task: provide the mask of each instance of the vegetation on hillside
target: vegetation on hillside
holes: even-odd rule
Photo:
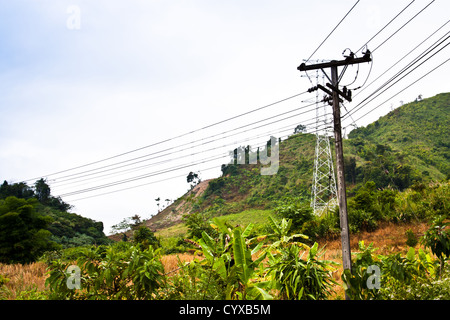
[[[103,232],[103,223],[68,212],[71,206],[61,200],[52,196],[50,188],[43,178],[35,183],[33,188],[22,182],[10,184],[6,181],[0,186],[0,262],[15,263],[26,263],[33,262],[46,251],[70,247],[95,244],[106,244],[110,242]]]
[[[117,243],[111,246],[66,249],[56,258],[49,259],[48,297],[55,299],[229,299],[237,300],[260,299],[292,299],[307,300],[328,299],[334,296],[339,284],[333,275],[341,264],[322,258],[325,252],[314,239],[297,231],[311,229],[304,226],[312,221],[322,224],[326,219],[335,220],[332,213],[320,220],[305,213],[301,226],[294,229],[294,220],[284,217],[297,210],[307,213],[301,206],[280,205],[268,219],[265,230],[251,223],[241,226],[234,226],[219,217],[211,219],[208,224],[189,224],[191,238],[187,240],[196,250],[193,260],[186,262],[179,261],[178,269],[165,271],[162,264],[163,249],[158,244],[144,245],[138,241]],[[448,261],[450,253],[450,231],[448,227],[448,206],[450,202],[447,183],[406,190],[395,195],[395,210],[386,211],[383,192],[371,189],[370,183],[359,191],[351,208],[358,207],[358,199],[365,197],[371,198],[373,219],[386,219],[399,224],[411,219],[421,219],[432,222],[428,230],[404,253],[376,254],[377,249],[360,242],[358,251],[353,253],[352,272],[342,272],[342,283],[347,295],[353,299],[450,299],[450,269]],[[75,259],[81,273],[81,290],[69,290],[65,284],[68,275],[64,272]],[[355,233],[370,227],[369,221],[357,214],[355,219],[351,219]],[[412,209],[411,215],[402,215],[406,206]],[[126,285],[132,281],[133,286]]]
[[[349,195],[353,196],[358,189],[364,187],[367,182],[372,181],[376,189],[387,188],[395,192],[404,190],[416,184],[448,180],[450,173],[448,164],[450,159],[450,139],[447,131],[450,126],[450,115],[447,111],[450,107],[450,93],[443,93],[431,98],[412,102],[394,110],[366,127],[361,127],[350,132],[349,139],[344,140],[345,177],[348,188]],[[200,212],[207,216],[218,216],[236,213],[249,209],[273,209],[277,202],[282,199],[300,197],[306,200],[310,198],[314,160],[315,135],[296,130],[294,134],[279,143],[279,169],[275,175],[261,175],[261,163],[255,164],[237,164],[237,150],[241,149],[248,163],[250,146],[239,146],[233,154],[235,160],[234,164],[222,165],[222,177],[210,180],[206,190],[201,196],[188,198],[191,203],[190,212]],[[332,155],[334,153],[334,144],[331,138]],[[267,148],[270,149],[269,140]]]
[[[360,242],[358,250],[353,254],[351,271],[342,272],[341,260],[325,258],[327,248],[320,248],[318,244],[340,238],[338,208],[331,209],[320,216],[314,215],[309,203],[314,153],[315,136],[304,132],[303,128],[297,127],[294,134],[284,141],[279,141],[279,169],[275,175],[261,176],[261,164],[231,164],[222,166],[222,177],[210,180],[205,192],[186,196],[190,210],[172,229],[151,231],[137,215],[126,219],[113,227],[123,234],[122,241],[111,242],[103,235],[103,224],[69,212],[71,206],[52,196],[46,181],[40,178],[32,188],[23,183],[10,184],[5,181],[0,187],[0,298],[7,298],[12,275],[3,270],[16,263],[32,264],[36,260],[48,267],[45,287],[26,288],[14,297],[34,299],[163,299],[177,300],[188,299],[284,299],[307,300],[344,298],[336,293],[343,285],[346,295],[354,299],[450,299],[449,160],[449,139],[447,135],[450,95],[446,93],[432,98],[413,102],[393,111],[367,127],[354,130],[345,141],[345,173],[348,186],[348,214],[350,231],[353,236],[373,232],[383,225],[408,226],[418,223],[429,225],[423,235],[408,229],[404,242],[409,249],[401,252],[385,251],[381,254],[373,245]],[[167,270],[164,263],[167,256],[176,253],[183,255],[190,253],[188,261],[179,259],[177,267]],[[200,179],[191,171],[187,179],[193,190]],[[80,288],[69,287],[67,280],[75,278],[79,281]]]
[[[355,157],[358,168],[356,173],[361,175],[360,181],[373,179],[377,172],[380,176],[380,180],[376,181],[378,187],[384,187],[390,183],[402,189],[415,180],[425,182],[450,178],[450,138],[448,130],[450,126],[450,93],[442,93],[430,98],[412,102],[394,110],[367,126],[353,130],[349,135],[348,146],[348,158]],[[368,177],[365,173],[369,173]]]

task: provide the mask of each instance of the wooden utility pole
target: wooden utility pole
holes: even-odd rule
[[[344,66],[372,61],[368,49],[362,58],[354,58],[352,54],[344,60],[338,61],[333,61],[306,66],[304,62],[296,69],[303,71],[322,69],[322,71],[327,68],[331,68],[331,84],[327,84],[331,91],[320,85],[312,89],[320,89],[332,96],[334,131],[336,159],[337,171],[339,214],[340,219],[341,237],[343,264],[343,268],[351,271],[351,256],[347,208],[346,189],[344,171],[343,146],[341,125],[340,104],[340,96],[351,102],[351,92],[344,87],[343,91],[339,90],[338,75],[338,66]],[[346,294],[346,299],[350,298]]]
[[[339,101],[339,96],[337,92],[333,90],[333,111],[334,133],[335,141],[336,163],[337,171],[338,193],[339,212],[341,232],[341,237],[343,261],[343,269],[351,269],[351,258],[350,245],[348,221],[346,191],[343,152],[343,146],[341,125],[341,121]],[[338,82],[337,67],[332,65],[331,70],[331,76],[332,84],[336,89],[338,86]]]

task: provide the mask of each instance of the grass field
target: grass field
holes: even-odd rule
[[[245,228],[249,223],[253,223],[257,226],[260,225],[264,225],[268,220],[268,215],[273,214],[273,210],[262,210],[253,209],[249,210],[246,210],[239,213],[231,214],[218,217],[218,219],[229,223],[233,226],[237,226],[237,225],[241,226]]]
[[[27,299],[35,292],[39,292],[46,291],[45,281],[47,277],[46,272],[47,265],[42,262],[34,262],[34,263],[22,265],[23,264],[4,264],[0,263],[0,276],[3,276],[3,279],[7,278],[6,282],[0,289],[0,299],[10,300],[23,299]]]

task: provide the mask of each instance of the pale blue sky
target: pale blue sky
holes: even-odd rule
[[[307,90],[311,85],[296,69],[314,50],[357,0],[321,1],[201,1],[24,0],[0,2],[0,179],[14,182],[44,175],[80,165],[137,148],[187,132]],[[94,193],[68,197],[63,200],[76,205],[74,212],[105,222],[105,231],[125,217],[138,214],[145,218],[155,213],[155,197],[175,199],[189,187],[183,178],[126,191],[80,201],[71,201]],[[355,51],[412,0],[374,1],[361,0],[345,20],[314,55],[312,59],[342,59],[342,51],[348,47]],[[450,2],[437,0],[394,37],[374,53],[373,67],[368,83],[448,20]],[[385,104],[370,115],[358,121],[358,125],[366,125],[399,105],[399,101],[411,101],[419,94],[428,97],[447,91],[449,66],[445,65],[427,78]],[[178,143],[186,143],[301,106],[301,101],[315,96],[311,94],[259,113],[191,135]],[[449,50],[445,48],[428,62],[360,112],[355,119],[449,57]],[[397,19],[368,45],[372,50],[430,1],[417,0]],[[66,25],[72,14],[66,11],[73,5],[80,9],[80,29],[71,30]],[[52,185],[53,193],[58,194],[96,185],[103,181],[64,186]],[[450,29],[448,24],[437,35],[398,66],[403,66]],[[351,108],[399,69],[393,69],[391,74],[375,83],[350,104]],[[180,155],[177,164],[194,162],[215,154]],[[370,69],[366,65],[360,67],[359,76],[355,85],[362,84]],[[204,173],[203,178],[216,177],[220,172],[219,160],[216,169]],[[356,67],[348,67],[345,81],[354,79]],[[112,178],[117,180],[145,173],[137,171]],[[188,174],[189,168],[173,174]],[[210,163],[192,169],[208,168]],[[132,182],[115,188],[133,186]],[[253,136],[251,131],[240,138]],[[140,156],[151,150],[129,156]],[[138,183],[152,182],[143,178]]]

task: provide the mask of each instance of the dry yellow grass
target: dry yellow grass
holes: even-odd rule
[[[4,264],[0,263],[0,275],[10,280],[5,284],[0,292],[0,299],[15,300],[19,296],[21,292],[33,290],[40,291],[45,291],[49,288],[44,284],[47,278],[46,269],[47,265],[41,261],[29,264]],[[183,262],[187,262],[192,261],[195,257],[194,255],[187,253],[183,253],[179,254],[164,255],[161,259],[161,261],[164,267],[165,273],[176,271],[178,268],[178,257]]]
[[[188,253],[180,253],[178,254],[174,254],[166,255],[162,256],[161,261],[164,267],[165,272],[167,275],[167,273],[176,271],[179,267],[179,260],[183,263],[193,261],[196,256],[192,254]]]
[[[373,232],[362,232],[350,235],[350,245],[352,253],[358,252],[359,248],[358,243],[363,240],[366,246],[373,242],[373,247],[379,249],[374,253],[378,254],[387,255],[398,252],[406,254],[409,248],[406,244],[407,237],[405,233],[410,228],[418,238],[424,234],[424,232],[430,227],[425,223],[399,224],[389,223],[385,223],[380,225],[378,229]],[[333,278],[340,284],[334,287],[335,293],[330,299],[344,299],[344,289],[342,285],[341,275],[343,271],[342,266],[341,238],[333,240],[323,240],[319,242],[319,247],[325,246],[325,252],[322,259],[335,261],[341,265],[337,270],[333,272]]]
[[[46,272],[46,264],[41,262],[36,262],[29,264],[4,264],[0,263],[0,274],[9,279],[2,293],[4,299],[14,300],[23,291],[28,291],[34,289],[38,291],[42,291],[46,290],[45,281],[47,277]]]

